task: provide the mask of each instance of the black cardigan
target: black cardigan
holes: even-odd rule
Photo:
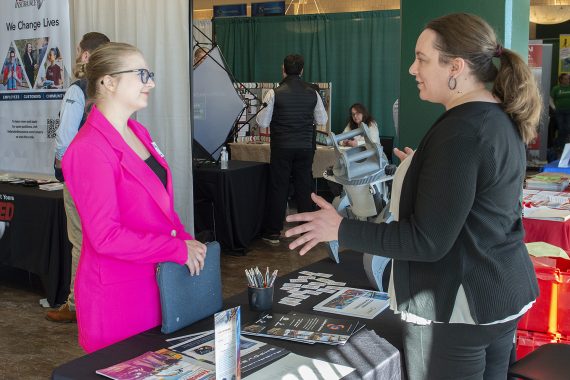
[[[538,287],[532,264],[523,241],[524,232],[521,217],[521,195],[526,166],[525,147],[515,125],[497,103],[471,102],[450,109],[441,116],[426,134],[415,153],[403,183],[400,201],[399,223],[377,224],[344,219],[339,230],[339,242],[342,247],[394,258],[394,281],[398,310],[410,312],[426,319],[446,322],[450,319],[459,286],[463,285],[473,320],[479,324],[493,322],[515,314],[538,296]]]

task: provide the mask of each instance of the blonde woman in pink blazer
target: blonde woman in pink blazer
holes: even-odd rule
[[[80,344],[89,353],[161,324],[160,299],[155,277],[156,263],[170,261],[186,265],[193,276],[203,269],[206,247],[187,233],[173,207],[173,194],[171,173],[164,157],[144,126],[129,118],[134,112],[147,106],[149,93],[155,86],[152,73],[140,52],[133,46],[120,43],[108,43],[92,52],[86,69],[88,99],[95,104],[85,123],[65,154],[62,165],[68,188],[77,206],[84,233],[81,256],[75,283],[77,317]]]

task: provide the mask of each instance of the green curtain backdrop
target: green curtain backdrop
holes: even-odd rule
[[[351,104],[359,102],[364,104],[378,121],[381,135],[395,136],[392,114],[392,106],[399,94],[400,36],[400,11],[396,10],[315,15],[214,19],[215,39],[237,80],[243,82],[278,82],[282,79],[281,70],[283,59],[287,54],[294,53],[302,54],[305,58],[304,79],[311,82],[332,82],[332,104],[331,115],[333,132],[341,132],[345,127]]]

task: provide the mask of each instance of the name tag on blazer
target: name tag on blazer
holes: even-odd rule
[[[151,143],[157,153],[163,158],[165,157],[164,155],[159,148],[155,142],[153,142]]]

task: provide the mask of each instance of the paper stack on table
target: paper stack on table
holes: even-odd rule
[[[562,191],[567,188],[570,182],[570,175],[565,173],[545,172],[531,176],[526,179],[526,188],[529,189],[541,190],[558,191]]]
[[[553,221],[564,222],[570,219],[570,210],[560,209],[556,209],[545,207],[536,207],[532,208],[528,208],[524,210],[524,217],[529,219],[533,219],[548,220]]]
[[[285,291],[289,294],[278,302],[278,303],[290,306],[297,306],[303,301],[314,295],[320,295],[324,293],[330,294],[335,293],[347,284],[344,282],[338,282],[331,279],[332,274],[322,273],[318,273],[307,271],[300,271],[298,277],[290,279],[289,282],[282,284],[280,289]]]
[[[570,193],[547,191],[523,190],[523,215],[525,218],[557,221],[565,221],[570,219]]]

